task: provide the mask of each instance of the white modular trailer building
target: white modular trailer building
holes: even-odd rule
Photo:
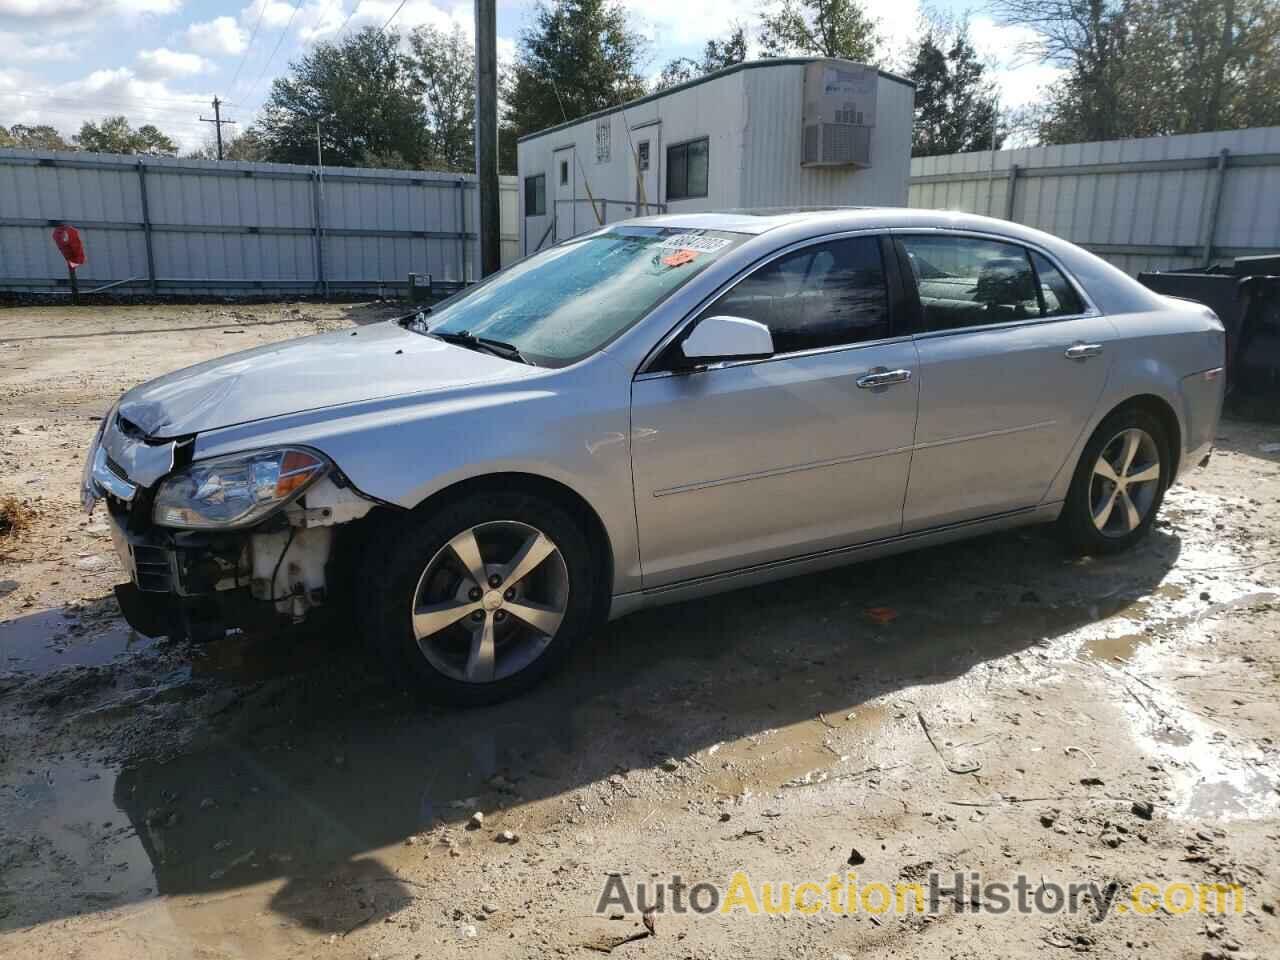
[[[604,224],[647,214],[752,208],[839,205],[907,205],[915,86],[911,82],[875,68],[844,60],[808,57],[746,61],[663,91],[525,136],[518,141],[519,211],[522,255]]]

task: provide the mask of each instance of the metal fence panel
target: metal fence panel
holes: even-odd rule
[[[1004,218],[1041,229],[1087,247],[1127,272],[1182,269],[1240,256],[1280,251],[1280,210],[1272,198],[1280,196],[1280,126],[1189,135],[979,152],[912,159],[909,206],[957,210]]]
[[[164,292],[203,295],[292,295],[341,291],[389,292],[405,285],[410,272],[427,273],[444,285],[476,280],[478,214],[474,176],[420,171],[300,166],[9,150],[0,150],[0,291],[52,292],[68,290],[66,267],[50,239],[51,227],[63,222],[79,228],[89,261],[78,272],[81,291],[112,283],[122,292]],[[504,265],[518,257],[516,177],[500,177]]]

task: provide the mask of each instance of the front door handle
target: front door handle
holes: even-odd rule
[[[1101,355],[1103,348],[1101,344],[1090,344],[1081,342],[1077,342],[1066,349],[1065,354],[1065,358],[1073,360],[1081,360],[1096,356]]]
[[[877,368],[858,378],[855,382],[857,387],[864,389],[870,389],[909,381],[911,377],[911,371],[906,369],[888,370],[881,368]]]

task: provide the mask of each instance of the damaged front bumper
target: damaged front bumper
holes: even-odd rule
[[[339,527],[365,516],[376,504],[353,490],[336,471],[312,484],[299,498],[281,507],[254,526],[240,530],[179,530],[156,525],[151,518],[155,490],[169,472],[189,462],[190,441],[147,441],[112,411],[95,439],[85,471],[81,500],[89,513],[100,503],[106,507],[114,548],[131,581],[115,588],[121,611],[131,626],[143,635],[205,640],[219,637],[229,629],[260,629],[304,620],[313,609],[329,602]]]

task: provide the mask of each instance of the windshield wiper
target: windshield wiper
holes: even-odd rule
[[[474,335],[468,331],[450,332],[429,330],[428,335],[438,338],[445,342],[465,347],[471,349],[481,349],[503,358],[530,365],[535,365],[522,355],[520,351],[515,345],[501,341]]]

